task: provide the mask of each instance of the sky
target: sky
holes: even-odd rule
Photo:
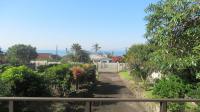
[[[78,43],[84,48],[82,49],[91,50],[93,44],[98,43],[102,48],[102,50],[121,50],[131,46],[131,45],[136,44],[145,43],[146,41],[144,37],[146,20],[144,20],[145,14],[144,9],[151,3],[157,2],[154,0],[0,0],[0,45],[4,50],[15,44],[29,44],[35,47],[40,50],[50,50],[55,49],[57,44],[58,49],[63,49],[68,48],[74,43]]]

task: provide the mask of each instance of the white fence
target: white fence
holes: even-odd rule
[[[44,65],[48,65],[61,64],[61,62],[55,62],[41,61],[32,61],[29,63],[34,64],[35,64],[36,67]]]
[[[103,63],[99,62],[94,64],[97,66],[97,71],[100,72],[119,72],[127,69],[127,64],[125,63]]]

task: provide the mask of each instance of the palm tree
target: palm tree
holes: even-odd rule
[[[80,45],[77,43],[76,43],[72,45],[71,49],[75,54],[75,55],[79,53],[80,52],[82,48],[81,45]]]
[[[93,45],[93,48],[95,52],[96,54],[101,48],[98,43],[97,43]]]
[[[71,48],[71,49],[73,53],[73,60],[75,61],[79,61],[80,57],[81,59],[80,53],[82,50],[82,48],[80,44],[76,43],[74,43]]]

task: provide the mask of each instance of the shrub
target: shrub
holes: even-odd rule
[[[187,86],[184,83],[182,79],[176,76],[172,75],[167,77],[166,77],[162,79],[156,83],[153,89],[153,94],[156,95],[157,95],[162,98],[184,98],[185,94],[187,90]],[[175,112],[177,112],[184,109],[184,104],[178,104],[170,103],[168,107],[170,111]]]
[[[45,83],[42,77],[39,75],[35,73],[30,69],[24,66],[20,66],[18,67],[13,67],[9,68],[4,72],[1,74],[0,78],[1,86],[0,84],[1,92],[1,96],[24,96],[31,97],[44,96],[48,96],[50,95],[48,89],[48,88]]]
[[[37,67],[37,72],[41,72],[39,73],[45,72],[45,70],[55,65],[42,65]]]
[[[74,65],[71,69],[73,77],[73,82],[71,83],[76,84],[76,90],[78,90],[80,85],[85,85],[89,86],[93,83],[95,83],[96,79],[96,67],[94,65],[88,64],[81,64],[77,65]]]
[[[79,77],[81,77],[84,73],[85,72],[83,68],[79,66],[73,66],[71,69],[73,77],[75,80],[79,79]]]
[[[200,83],[197,83],[196,86],[192,86],[193,88],[189,91],[188,96],[196,99],[200,99]],[[195,109],[199,112],[200,110],[200,103],[197,103],[198,107]]]
[[[82,78],[83,80],[84,76],[85,75],[83,75],[85,71],[84,70],[82,67],[78,66],[73,66],[71,69],[74,81],[75,81],[76,86],[76,90],[80,89],[79,88],[79,84],[81,81]]]
[[[70,67],[70,65],[69,65],[63,64],[65,65],[56,65],[45,70],[44,74],[43,74],[46,80],[48,80],[50,86],[54,95],[56,94],[55,92],[59,93],[57,95],[61,96],[65,95],[70,92],[71,83],[70,82],[71,78],[72,78],[70,74],[71,74],[69,69]]]
[[[7,69],[11,67],[13,67],[9,64],[1,64],[0,67],[0,73],[2,73]]]

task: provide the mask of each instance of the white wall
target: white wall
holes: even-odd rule
[[[127,69],[127,64],[125,63],[103,63],[99,62],[94,64],[97,66],[97,71],[100,72],[119,72]]]

